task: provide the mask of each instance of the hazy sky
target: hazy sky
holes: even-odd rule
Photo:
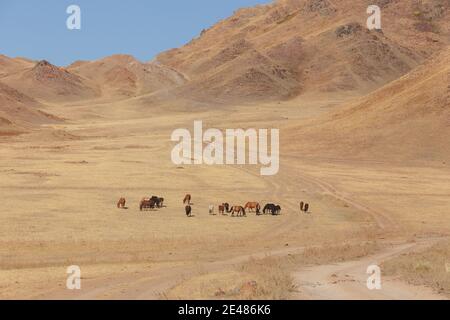
[[[57,65],[66,65],[76,60],[91,60],[118,53],[131,54],[143,61],[149,60],[162,51],[183,45],[199,34],[201,30],[230,15],[239,8],[272,2],[268,0],[127,0],[38,0],[0,0],[0,53],[13,57],[20,56],[38,60],[45,59]],[[81,8],[81,30],[67,30],[66,21],[69,16],[66,12],[67,7],[74,4]]]

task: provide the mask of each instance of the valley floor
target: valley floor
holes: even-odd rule
[[[0,298],[40,299],[47,298],[80,299],[248,298],[303,299],[329,298],[360,299],[380,298],[397,299],[448,297],[449,289],[442,291],[406,284],[401,277],[390,275],[381,291],[371,293],[366,286],[366,268],[375,261],[380,264],[448,240],[450,233],[450,196],[448,187],[450,169],[433,163],[386,163],[378,160],[352,161],[340,158],[324,159],[284,152],[281,146],[279,175],[269,177],[259,176],[259,166],[176,166],[171,162],[170,153],[173,146],[169,135],[177,128],[192,128],[193,120],[203,120],[205,127],[228,128],[279,128],[281,137],[292,123],[298,123],[327,110],[340,101],[319,101],[290,105],[262,106],[255,112],[247,106],[229,108],[220,107],[215,111],[186,111],[151,109],[122,102],[112,104],[90,104],[75,106],[52,106],[47,111],[67,119],[66,123],[15,138],[5,137],[0,142],[0,186],[3,201],[0,216]],[[257,216],[252,212],[245,219],[208,214],[208,205],[226,202],[243,205],[248,201],[281,203],[281,216]],[[71,265],[79,265],[82,272],[82,291],[66,290],[66,268]],[[137,208],[141,198],[152,195],[163,196],[167,207],[143,213]],[[185,217],[182,199],[187,192],[193,195],[193,218]],[[298,204],[303,199],[311,204],[311,214],[300,213]],[[128,210],[117,210],[116,202],[121,196],[127,199]]]

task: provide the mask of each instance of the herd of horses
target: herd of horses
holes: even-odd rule
[[[158,208],[160,208],[164,207],[164,198],[159,197],[155,196],[153,196],[149,198],[143,198],[140,202],[139,206],[140,210],[141,211]],[[124,209],[126,209],[126,199],[122,197],[117,203],[117,208]]]
[[[277,215],[281,214],[281,206],[271,203],[266,204],[263,209],[261,214],[261,205],[257,202],[247,202],[245,206],[232,206],[230,207],[229,203],[224,203],[218,206],[219,214],[226,215],[224,214],[230,213],[234,216],[246,216],[246,212],[254,212],[258,215],[266,214]],[[209,210],[209,214],[214,214],[214,205],[210,205]]]
[[[245,206],[236,205],[232,206],[228,203],[223,203],[217,207],[220,215],[226,215],[230,213],[232,217],[245,217],[248,212],[255,212],[257,216],[264,214],[277,215],[281,214],[281,206],[273,203],[266,203],[261,212],[261,205],[257,202],[247,202]],[[148,198],[143,198],[140,202],[139,209],[142,211],[164,207],[164,198],[153,196]],[[186,216],[191,217],[192,215],[192,205],[191,201],[192,197],[189,193],[183,198],[183,203],[185,206],[185,212]],[[302,201],[300,204],[300,211],[308,213],[310,208],[309,204]],[[122,197],[117,203],[117,208],[126,209],[126,199]],[[209,214],[214,214],[215,206],[211,204],[209,207]]]
[[[223,203],[218,206],[219,214],[224,215],[231,213],[231,217],[245,217],[248,212],[256,212],[256,215],[261,215],[261,205],[257,202],[248,202],[245,206],[236,205],[232,206],[228,203]],[[265,214],[279,215],[281,211],[281,206],[273,204],[266,204],[262,212]],[[192,216],[192,205],[191,201],[192,197],[189,193],[183,198],[183,204],[187,206],[185,206],[185,212],[188,217]],[[209,208],[209,214],[214,214],[215,205],[210,204],[208,210]]]

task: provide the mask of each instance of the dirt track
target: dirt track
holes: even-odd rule
[[[396,245],[375,255],[364,258],[360,260],[328,265],[324,265],[307,268],[303,268],[294,274],[295,282],[298,288],[298,292],[292,298],[297,299],[361,300],[404,300],[417,299],[421,300],[444,299],[444,297],[435,293],[429,288],[409,285],[397,279],[387,278],[382,278],[382,286],[381,290],[369,290],[366,285],[368,274],[366,274],[367,267],[371,265],[378,265],[384,261],[413,250],[425,244],[423,243],[411,243]],[[430,245],[432,241],[424,241]]]

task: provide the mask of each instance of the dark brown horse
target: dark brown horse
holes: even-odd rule
[[[221,215],[225,215],[227,212],[231,212],[229,210],[229,204],[227,203],[223,203],[223,204],[218,206],[219,212]]]
[[[308,213],[309,209],[309,205],[307,202],[304,206],[304,212]]]
[[[184,197],[183,204],[186,204],[186,202],[189,206],[191,203],[191,196],[192,195],[188,194]]]
[[[148,209],[154,209],[156,205],[155,201],[149,198],[145,198],[141,200],[140,205],[140,211],[142,211]]]
[[[303,211],[304,209],[304,203],[302,200],[300,203],[300,210]]]
[[[191,217],[192,215],[192,207],[189,205],[188,204],[185,208],[185,210],[186,216]]]
[[[121,208],[124,209],[126,204],[126,199],[122,197],[122,199],[121,197],[117,203],[117,208]]]

